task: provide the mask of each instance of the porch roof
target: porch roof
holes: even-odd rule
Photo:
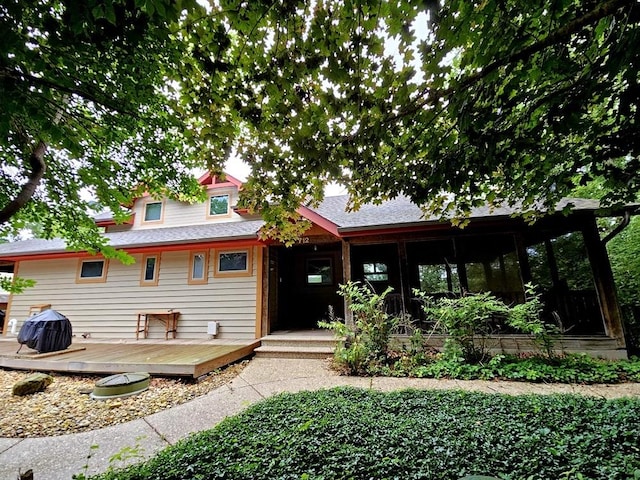
[[[350,212],[345,211],[348,200],[348,195],[340,195],[326,198],[317,208],[311,210],[336,225],[338,233],[346,233],[369,230],[402,228],[446,223],[450,220],[427,214],[407,197],[401,196],[378,205],[370,204],[362,205],[358,211]],[[489,205],[475,208],[470,212],[469,219],[474,220],[508,218],[520,212],[517,206],[509,207],[493,207]],[[572,211],[590,211],[595,212],[601,209],[598,200],[571,198],[564,198],[556,207],[554,213],[562,211],[565,207],[570,206]]]
[[[161,247],[171,245],[187,245],[197,243],[246,240],[257,240],[259,230],[264,223],[261,219],[252,221],[215,223],[187,226],[132,230],[105,234],[109,239],[109,245],[116,248],[125,248],[132,249],[146,247]],[[40,239],[30,239],[22,241],[0,244],[0,258],[27,255],[51,254],[68,252],[65,241],[58,239],[45,240]]]

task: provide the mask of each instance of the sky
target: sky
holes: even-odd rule
[[[241,159],[236,156],[232,156],[225,164],[225,172],[234,177],[244,182],[247,178],[250,172],[250,167]],[[343,195],[347,193],[344,187],[335,183],[331,183],[325,187],[325,195],[330,196]]]
[[[237,156],[232,156],[225,165],[225,172],[242,181],[246,181],[250,171],[250,167]],[[429,16],[425,11],[418,14],[412,26],[415,32],[416,38],[413,48],[417,51],[419,42],[425,40],[429,35]],[[388,38],[385,45],[385,55],[394,57],[398,68],[402,68],[402,58],[398,51],[399,39]],[[325,196],[343,195],[347,193],[345,187],[332,183],[325,188]],[[416,54],[414,57],[415,67],[417,74],[414,81],[419,82],[423,81],[423,74],[420,67],[420,55]],[[208,3],[204,0],[197,0],[208,8]]]

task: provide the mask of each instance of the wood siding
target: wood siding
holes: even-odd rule
[[[219,321],[218,339],[254,339],[256,332],[256,293],[258,288],[256,259],[261,258],[254,249],[252,276],[225,278],[214,278],[212,264],[216,255],[210,250],[208,283],[200,285],[188,285],[188,278],[190,256],[188,251],[163,252],[161,257],[158,286],[140,286],[140,279],[142,264],[142,255],[134,255],[136,263],[132,265],[123,265],[116,261],[109,262],[106,282],[97,284],[76,283],[77,260],[73,259],[62,259],[19,262],[19,276],[36,280],[36,286],[19,295],[14,295],[8,317],[18,319],[18,328],[28,316],[29,308],[37,304],[50,304],[55,309],[69,318],[76,337],[89,332],[92,338],[135,338],[137,311],[175,310],[181,312],[178,324],[177,338],[207,338],[207,321]],[[164,338],[164,325],[152,320],[149,331],[149,338]]]
[[[212,217],[208,216],[209,200],[202,203],[191,204],[168,199],[164,199],[162,221],[150,222],[144,222],[144,213],[145,204],[150,201],[148,198],[140,198],[136,200],[132,211],[135,215],[135,220],[131,229],[142,229],[197,225],[215,222],[227,222],[242,221],[243,217],[232,211],[229,216]],[[229,203],[230,207],[236,204],[238,200],[238,191],[230,188],[215,189],[215,195],[229,195]],[[116,231],[116,230],[110,227],[110,231]]]

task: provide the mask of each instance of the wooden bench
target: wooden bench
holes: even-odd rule
[[[150,320],[157,320],[164,324],[165,328],[165,339],[167,340],[170,332],[172,334],[172,338],[176,339],[177,328],[177,324],[180,312],[172,310],[168,310],[166,311],[152,311],[138,312],[137,316],[136,339],[139,339],[139,334],[143,333],[146,339],[148,335],[149,325]]]
[[[36,305],[32,305],[29,310],[29,316],[31,316],[35,315],[44,311],[44,310],[51,309],[51,304],[40,304]]]

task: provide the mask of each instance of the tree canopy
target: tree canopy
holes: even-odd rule
[[[549,206],[580,183],[601,175],[610,186],[610,201],[629,200],[638,190],[639,137],[638,132],[640,6],[633,0],[524,2],[499,0],[435,2],[389,1],[248,2],[241,8],[224,1],[220,9],[226,12],[232,45],[224,56],[225,68],[215,69],[207,83],[216,89],[222,77],[230,93],[226,107],[241,125],[236,140],[240,154],[253,167],[246,202],[259,207],[274,199],[291,206],[303,198],[319,198],[325,180],[340,179],[347,187],[354,205],[406,193],[418,203],[441,212],[451,206],[463,211],[479,203],[505,201],[531,207],[539,201]]]
[[[198,192],[182,173],[199,164],[219,171],[232,151],[248,163],[252,170],[242,194],[245,206],[263,212],[276,236],[290,228],[291,212],[301,203],[321,200],[326,182],[339,181],[347,187],[353,206],[405,194],[429,210],[463,212],[480,203],[522,203],[524,208],[553,204],[577,185],[600,177],[607,185],[606,202],[633,200],[638,189],[640,76],[640,7],[635,0],[566,0],[523,2],[512,0],[399,1],[343,0],[219,0],[204,8],[188,1],[143,0],[12,2],[0,9],[2,28],[13,33],[0,49],[0,92],[3,108],[1,153],[4,167],[0,194],[5,204],[14,197],[41,140],[50,148],[42,192],[25,212],[37,216],[54,204],[53,214],[59,217],[82,205],[76,192],[88,184],[101,202],[113,208],[131,198],[129,191],[184,192],[192,199]]]
[[[25,1],[9,0],[0,5],[0,28],[4,34],[0,49],[0,155],[3,169],[0,178],[0,218],[5,235],[25,225],[36,224],[44,237],[63,236],[72,247],[98,250],[106,248],[90,217],[98,209],[109,207],[123,219],[123,207],[141,192],[183,194],[187,199],[198,195],[198,187],[190,170],[207,152],[189,118],[181,114],[173,84],[182,62],[183,50],[175,38],[186,7],[198,12],[195,2],[164,0],[128,1],[69,0]]]

